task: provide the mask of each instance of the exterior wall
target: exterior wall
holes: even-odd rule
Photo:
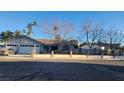
[[[5,43],[4,41],[3,43],[0,39],[0,45],[4,45]]]
[[[6,43],[1,41],[3,40],[0,40],[0,49],[4,48],[5,46],[4,47],[5,44]]]
[[[85,49],[79,48],[79,53],[83,54],[87,54],[89,50],[90,49]]]
[[[79,49],[73,49],[73,51],[72,49],[73,53],[78,54],[79,53]]]

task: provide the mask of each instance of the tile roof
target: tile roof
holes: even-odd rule
[[[55,41],[56,40],[46,39],[36,39],[37,41],[42,43],[46,45],[51,45],[56,44]]]

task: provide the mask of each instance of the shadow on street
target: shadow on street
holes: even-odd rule
[[[0,65],[0,81],[115,81],[124,80],[124,66],[119,66],[105,65],[95,64],[77,63],[66,63],[58,62],[60,63],[50,62],[1,62]]]

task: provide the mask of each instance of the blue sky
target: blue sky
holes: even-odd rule
[[[36,33],[36,38],[50,38],[42,32],[42,28],[41,26],[42,22],[44,19],[48,22],[51,22],[56,18],[63,22],[67,21],[71,21],[73,24],[74,28],[75,28],[73,32],[76,38],[76,34],[75,33],[80,30],[81,24],[87,19],[91,20],[93,24],[94,23],[100,23],[104,24],[105,29],[106,28],[110,26],[110,25],[114,25],[115,27],[115,28],[119,29],[124,30],[124,12],[98,12],[92,11],[87,12],[81,11],[75,12],[77,11],[69,12],[64,12],[55,11],[57,12],[49,11],[45,12],[41,11],[27,12],[19,12],[13,11],[15,12],[9,11],[11,12],[5,12],[1,11],[0,14],[0,32],[3,31],[8,30],[15,31],[16,29],[21,30],[25,29],[27,24],[34,21],[34,20],[37,21],[39,26],[38,27]]]

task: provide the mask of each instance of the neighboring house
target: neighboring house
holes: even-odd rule
[[[2,49],[4,47],[5,43],[3,40],[3,38],[1,34],[0,35],[0,49]]]
[[[87,54],[90,49],[88,45],[82,45],[84,46],[80,46],[79,49],[79,53],[83,54]],[[91,49],[91,53],[94,54],[98,54],[96,55],[100,54],[101,48],[99,45],[93,45]]]
[[[110,49],[110,45],[109,44],[100,42],[101,43],[96,43],[92,46],[91,50],[91,54],[96,54],[97,55],[101,54],[101,47],[104,47],[105,49],[104,53],[107,54],[109,54],[106,52],[110,52],[108,50]],[[84,44],[80,46],[79,49],[79,53],[83,54],[87,54],[90,49],[87,44]],[[118,49],[120,46],[120,44],[112,44],[111,46],[113,50],[110,51],[112,51]]]
[[[0,45],[4,44],[3,43],[3,37],[0,33]]]
[[[39,54],[40,53],[44,51],[44,44],[43,44],[40,42],[39,42],[36,40],[24,35],[22,35],[18,37],[17,38],[8,40],[6,43],[6,49],[10,49],[14,50],[17,54],[31,54],[33,49],[34,48],[35,48],[35,52]]]

